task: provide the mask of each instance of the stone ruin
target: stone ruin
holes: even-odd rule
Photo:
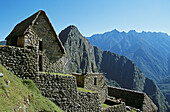
[[[63,69],[65,62],[64,56],[66,52],[51,23],[49,19],[44,11],[41,10],[36,13],[15,26],[14,30],[6,37],[7,43],[6,41],[6,46],[0,46],[0,63],[19,77],[23,79],[32,79],[36,84],[43,95],[48,98],[65,111],[71,112],[72,111],[78,112],[85,111],[107,112],[111,111],[116,112],[120,111],[121,112],[126,112],[126,106],[124,102],[118,105],[114,105],[104,109],[102,109],[101,104],[107,101],[111,97],[121,97],[129,101],[130,99],[126,99],[126,97],[118,96],[120,90],[113,94],[110,93],[110,87],[108,88],[102,73],[84,73],[82,74],[78,73],[74,73],[71,75],[62,75]],[[135,95],[142,96],[141,101],[147,103],[147,101],[152,104],[152,110],[156,112],[157,108],[150,99],[145,101],[146,94],[143,96],[141,94],[135,93]],[[80,87],[94,91],[94,93],[77,91],[77,87]],[[120,91],[126,94],[123,95],[129,94],[133,97],[134,92],[125,90]],[[142,111],[146,112],[148,108],[145,104],[142,104],[140,108]],[[117,89],[112,88],[111,91],[116,91]],[[134,106],[130,104],[130,106]],[[149,99],[149,97],[146,98]]]
[[[81,73],[83,74],[77,73],[72,73],[72,76],[73,74],[76,78],[78,88],[79,87],[81,87],[89,90],[96,91],[98,92],[101,103],[104,103],[106,99],[108,96],[108,91],[107,84],[105,80],[104,75],[101,73]]]

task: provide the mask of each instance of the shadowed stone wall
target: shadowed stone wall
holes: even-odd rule
[[[26,79],[35,79],[36,75],[38,71],[37,55],[36,54],[34,51],[35,50],[26,49],[17,47],[9,46],[0,46],[0,63],[9,70],[13,72],[16,75],[21,78]]]
[[[144,112],[157,112],[158,108],[157,107],[152,101],[145,93],[131,90],[125,89],[114,87],[109,86],[108,89],[108,95],[111,96],[118,98],[121,98],[127,100],[125,101],[126,105],[134,107],[143,111]]]

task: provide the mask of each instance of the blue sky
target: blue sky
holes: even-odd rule
[[[122,31],[128,31],[133,29],[139,32],[144,31],[160,32],[164,32],[170,34],[170,0],[0,0],[1,7],[0,8],[1,15],[0,20],[0,40],[4,40],[7,35],[11,32],[15,25],[33,14],[39,10],[45,10],[51,21],[57,33],[57,34],[69,25],[73,25],[77,26],[81,33],[85,36],[91,36],[92,34],[101,33],[115,29]]]

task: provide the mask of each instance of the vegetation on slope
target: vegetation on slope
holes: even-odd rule
[[[47,72],[38,72],[41,73],[48,73],[52,75],[58,75],[65,76],[69,76],[73,77],[73,75],[65,74],[59,73]]]
[[[102,108],[106,108],[111,106],[106,104],[101,104]]]
[[[95,93],[94,91],[89,90],[79,87],[77,87],[78,92],[84,92]]]
[[[49,111],[53,111],[62,112],[62,110],[52,102],[48,99],[42,96],[33,81],[31,80],[25,79],[27,80],[22,80],[13,74],[9,71],[5,69],[1,64],[0,66],[0,73],[1,73],[5,76],[1,77],[0,78],[0,111],[3,112],[19,111],[23,111],[25,110],[29,112]]]

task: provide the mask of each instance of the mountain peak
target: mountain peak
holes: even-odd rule
[[[127,33],[138,33],[134,30],[131,30]]]
[[[116,29],[112,30],[115,32],[120,32]]]
[[[78,28],[76,26],[72,25],[69,26],[63,30],[69,30],[69,31],[73,30],[77,30],[78,32]]]
[[[74,38],[77,37],[75,38],[79,37],[79,38],[83,37],[76,26],[72,25],[69,26],[60,32],[59,37],[63,44],[65,43],[68,38]],[[75,37],[75,35],[76,35],[76,36]]]
[[[118,33],[120,32],[116,29],[113,30],[109,33],[113,32],[111,33],[115,32],[113,33]]]

